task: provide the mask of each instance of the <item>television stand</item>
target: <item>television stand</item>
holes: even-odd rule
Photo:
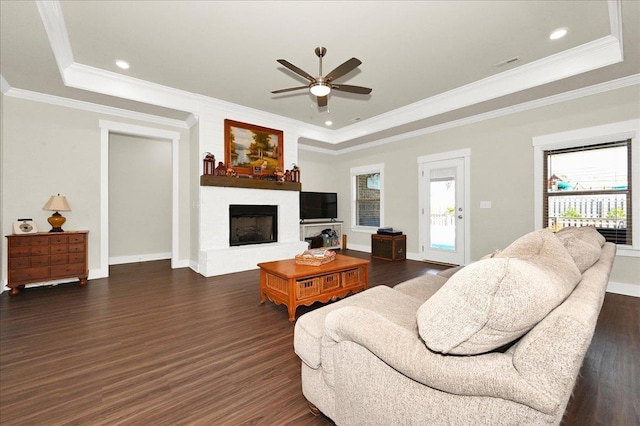
[[[335,250],[343,249],[342,248],[343,222],[333,219],[329,221],[303,221],[300,225],[300,239],[309,243],[311,248],[323,248]],[[324,229],[331,229],[335,235],[333,236],[323,238],[322,233]]]

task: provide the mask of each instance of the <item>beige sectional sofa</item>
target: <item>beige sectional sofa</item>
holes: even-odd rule
[[[302,362],[302,390],[309,403],[340,425],[487,425],[560,424],[596,324],[616,251],[595,228],[565,228],[556,235],[545,229],[525,235],[503,250],[458,270],[415,278],[394,287],[378,286],[300,316],[295,326],[294,347]]]

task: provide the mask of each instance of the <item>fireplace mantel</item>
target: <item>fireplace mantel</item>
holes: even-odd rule
[[[276,190],[301,191],[301,182],[281,182],[247,178],[237,178],[224,176],[206,175],[201,175],[200,180],[200,186],[212,186],[227,187],[242,188],[261,189]]]

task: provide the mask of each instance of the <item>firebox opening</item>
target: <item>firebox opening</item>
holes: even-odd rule
[[[277,242],[278,241],[277,222],[277,212],[278,206],[270,205],[229,205],[229,242],[230,246],[236,246]]]

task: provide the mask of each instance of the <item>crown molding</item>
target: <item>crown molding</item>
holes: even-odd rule
[[[195,114],[191,113],[187,118],[185,122],[190,129],[192,127],[199,122],[199,116]]]
[[[65,82],[67,86],[136,101],[192,113],[198,113],[200,108],[199,95],[165,86],[140,79],[122,75],[117,73],[77,63],[74,63],[64,70]]]
[[[500,109],[460,119],[389,137],[351,147],[336,150],[307,145],[299,141],[299,149],[309,151],[332,155],[340,155],[420,136],[467,125],[533,109],[565,102],[584,97],[640,84],[640,73],[630,76],[578,89]]]
[[[295,126],[299,131],[299,136],[334,145],[419,120],[520,91],[619,62],[623,60],[620,0],[608,0],[608,5],[611,34],[594,41],[451,90],[360,122],[338,130],[326,129],[274,114],[130,77],[74,62],[71,48],[59,0],[48,1],[38,0],[37,4],[64,82],[67,86],[193,113],[194,120],[201,115],[203,109],[224,111],[226,115],[246,115],[282,126]]]
[[[5,96],[71,108],[80,110],[125,118],[185,129],[188,128],[186,121],[171,119],[154,115],[127,110],[93,103],[55,96],[21,89],[11,88],[5,94]]]
[[[622,23],[622,19],[621,0],[608,0],[608,6],[610,25],[610,31],[611,35],[617,39],[620,46],[621,53],[623,50],[623,38]]]
[[[37,0],[36,3],[43,23],[61,75],[64,82],[65,78],[65,70],[74,63],[73,55],[60,3],[59,1],[51,1]]]
[[[607,36],[599,39],[533,62],[442,93],[335,131],[329,143],[336,144],[412,122],[531,88],[622,61],[621,44],[612,36]]]

